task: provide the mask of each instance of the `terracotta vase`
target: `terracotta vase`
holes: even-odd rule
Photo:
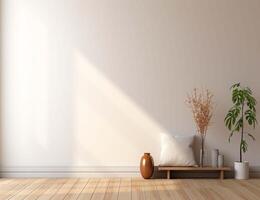
[[[154,170],[154,164],[152,156],[151,157],[150,153],[144,153],[144,154],[141,159],[140,164],[140,170],[141,174],[144,179],[148,179],[152,177]]]

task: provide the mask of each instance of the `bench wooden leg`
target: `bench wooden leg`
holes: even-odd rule
[[[170,179],[170,170],[168,170],[167,173],[167,179]]]
[[[223,180],[224,178],[224,170],[221,170],[220,173],[220,179]]]

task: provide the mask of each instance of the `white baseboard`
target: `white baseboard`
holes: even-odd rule
[[[52,178],[59,177],[139,177],[140,175],[139,171],[139,167],[131,166],[79,166],[75,167],[53,166],[29,166],[15,167],[11,166],[13,167],[1,167],[0,174],[1,177],[17,178],[26,177],[48,177]]]
[[[135,166],[78,166],[74,167],[54,166],[23,166],[15,167],[1,167],[0,173],[0,177],[7,178],[20,178],[24,177],[28,178],[39,177],[53,178],[60,177],[140,177],[139,167]],[[250,167],[250,178],[260,178],[260,166]],[[228,179],[233,177],[232,173],[228,173],[227,175]],[[185,174],[180,174],[181,176],[185,177]]]

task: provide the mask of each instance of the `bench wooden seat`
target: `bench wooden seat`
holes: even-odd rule
[[[170,175],[171,171],[197,171],[204,172],[215,171],[219,171],[220,175],[219,179],[224,179],[224,172],[227,171],[231,171],[231,168],[229,167],[212,167],[208,166],[202,167],[185,167],[169,166],[159,166],[158,169],[160,171],[166,171],[167,173],[167,179],[170,179]]]

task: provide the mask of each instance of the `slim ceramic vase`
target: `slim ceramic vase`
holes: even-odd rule
[[[219,150],[217,149],[213,149],[211,153],[211,163],[212,167],[217,167],[218,165],[218,160]]]
[[[224,165],[224,155],[218,155],[218,167],[223,167]]]

